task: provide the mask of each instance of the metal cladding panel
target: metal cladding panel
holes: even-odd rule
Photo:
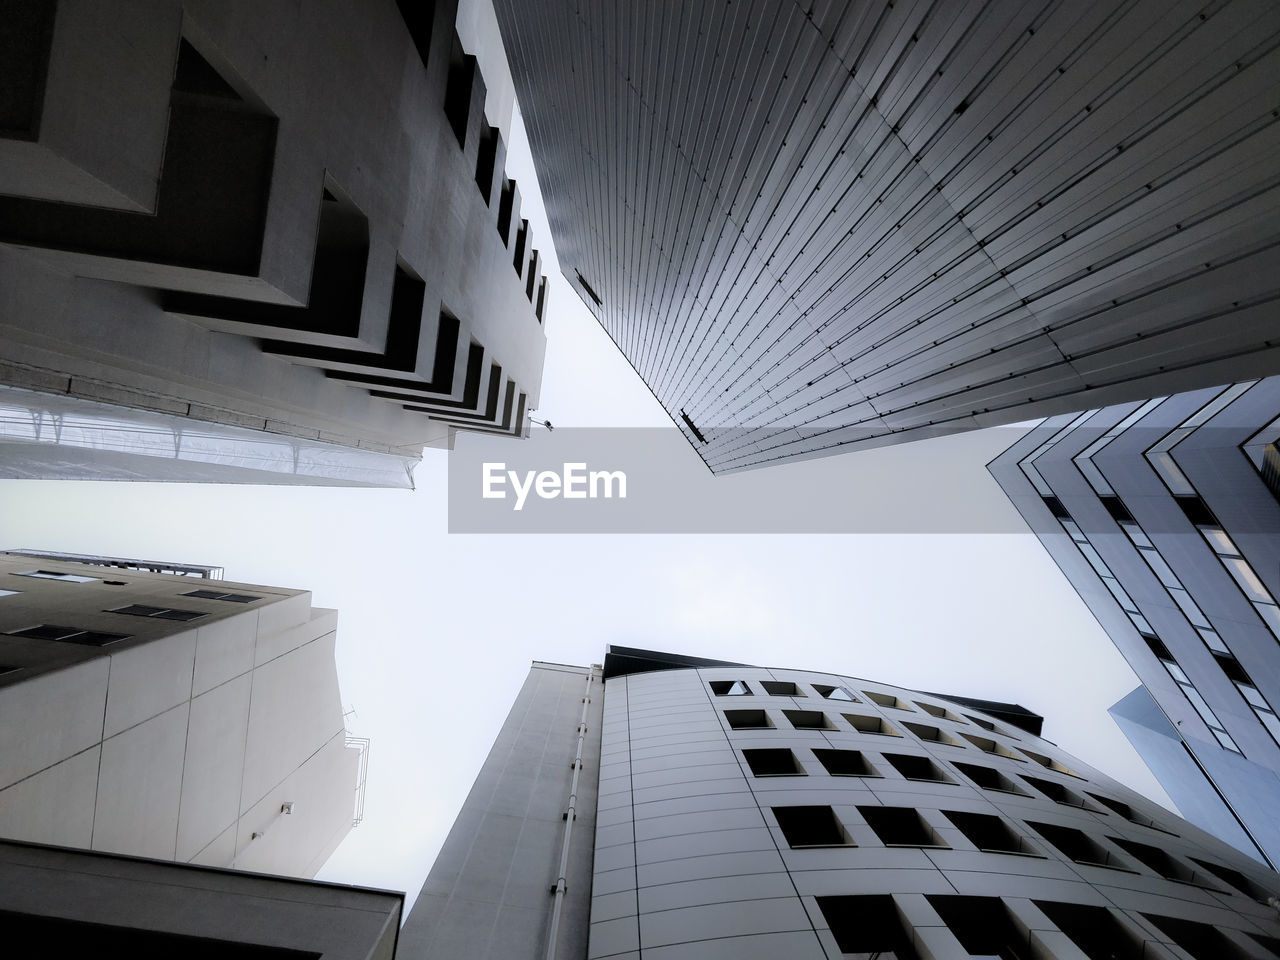
[[[1280,282],[1267,265],[1279,243],[1280,8],[1261,0],[1110,5],[898,2],[891,6],[737,0],[721,4],[549,2],[538,6],[498,0],[497,8],[563,269],[576,286],[579,273],[601,299],[587,305],[677,422],[683,409],[709,442],[694,445],[713,472],[730,471],[826,449],[904,439],[1081,407],[1100,390],[1114,403],[1255,374],[1280,330],[1274,309]],[[865,391],[874,414],[809,387],[835,374]],[[780,445],[757,434],[799,429],[804,440]],[[993,382],[1038,374],[1008,391],[991,390]]]

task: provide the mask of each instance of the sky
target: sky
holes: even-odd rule
[[[601,661],[607,644],[616,643],[761,665],[840,673],[923,690],[1019,703],[1046,716],[1044,735],[1081,759],[1168,807],[1171,803],[1105,712],[1138,681],[1033,534],[449,534],[447,517],[448,452],[427,450],[411,491],[67,481],[0,481],[0,531],[7,546],[221,565],[229,580],[310,589],[315,605],[340,610],[337,657],[349,732],[372,740],[364,817],[319,875],[320,879],[407,891],[414,898],[534,659],[584,665]],[[670,427],[665,413],[560,275],[519,122],[509,148],[508,171],[518,179],[552,292],[546,321],[548,349],[539,411],[557,427]],[[770,481],[800,498],[821,496],[835,523],[872,481],[963,510],[978,488],[1015,529],[1020,522],[983,466],[1021,434],[1001,427],[957,439],[943,438],[770,468]],[[922,486],[921,463],[932,467]]]

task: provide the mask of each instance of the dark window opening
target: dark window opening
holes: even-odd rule
[[[242,97],[206,59],[185,38],[181,40],[172,88],[176,91],[237,101],[241,101]]]
[[[1080,775],[1058,761],[1046,756],[1027,750],[1023,748],[1019,748],[1024,755],[1047,769],[1081,779]]]
[[[1091,960],[1143,960],[1147,956],[1143,940],[1122,924],[1104,907],[1034,900],[1035,905]]]
[[[534,296],[534,292],[537,276],[538,252],[534,250],[529,261],[526,276],[526,297],[532,305]]]
[[[517,275],[521,275],[525,264],[526,246],[528,242],[529,222],[523,218],[517,230],[513,256],[513,267]]]
[[[913,939],[889,895],[866,895],[862,896],[820,896],[815,899],[841,953],[871,956],[891,955],[899,960],[920,960],[913,946]]]
[[[822,697],[826,699],[843,701],[856,703],[860,702],[850,691],[843,687],[815,684],[813,686],[816,692]]]
[[[1275,894],[1251,880],[1241,873],[1229,867],[1197,859],[1191,858],[1193,862],[1238,891],[1257,901],[1265,903]]]
[[[5,5],[5,29],[0,32],[0,129],[5,139],[38,140],[57,4],[45,0],[13,0]]]
[[[938,728],[908,721],[904,721],[902,725],[915,735],[922,740],[952,746],[963,746],[957,740]]]
[[[435,0],[396,0],[400,13],[423,66],[429,62],[432,31],[435,9]]]
[[[915,705],[927,713],[936,718],[959,723],[964,723],[961,719],[943,707],[937,705],[916,701]]]
[[[1108,867],[1116,869],[1127,869],[1120,861],[1100,844],[1081,831],[1070,827],[1028,821],[1028,825],[1044,838],[1051,845],[1069,859],[1077,863]]]
[[[1010,779],[994,769],[979,765],[956,762],[955,766],[966,776],[980,787],[987,790],[1024,796],[1028,796],[1027,792],[1021,789]]]
[[[773,696],[781,696],[802,697],[806,695],[797,688],[796,684],[792,682],[778,681],[760,681],[762,688],[769,694]]]
[[[470,111],[473,86],[476,72],[476,58],[465,54],[456,33],[453,38],[444,105],[446,117],[456,137],[460,147],[465,148]]]
[[[781,748],[777,749],[746,749],[742,751],[745,759],[754,776],[759,777],[788,776],[804,776],[805,772],[790,749]]]
[[[851,841],[836,817],[830,806],[791,806],[787,807],[773,807],[772,810],[789,845],[794,848],[821,846],[851,846]]]
[[[259,596],[231,593],[202,589],[184,593],[183,596],[191,596],[206,599],[211,599],[237,603],[247,603],[263,599]]]
[[[515,184],[513,180],[504,178],[500,198],[497,222],[497,231],[502,239],[503,245],[509,246],[511,220],[513,211]]]
[[[1217,885],[1208,882],[1206,878],[1199,874],[1191,868],[1175,859],[1163,849],[1131,840],[1114,837],[1108,839],[1139,861],[1166,879],[1201,886],[1211,890],[1218,890]]]
[[[1130,822],[1165,832],[1170,832],[1161,827],[1151,818],[1139,813],[1128,804],[1119,800],[1094,793],[1090,791],[1088,795],[1092,798]]]
[[[761,710],[724,710],[727,723],[731,729],[771,729],[772,725],[765,711]]]
[[[860,751],[826,748],[816,748],[811,752],[831,776],[879,777],[879,773],[865,758]]]
[[[593,288],[583,276],[579,270],[575,269],[575,273],[582,289],[595,304],[598,307],[602,306],[602,300]]]
[[[904,755],[885,753],[883,758],[908,780],[924,781],[946,783],[956,782],[949,776],[935,763],[927,757],[911,755]]]
[[[709,685],[713,693],[717,696],[751,696],[752,694],[744,681],[738,680],[725,680],[723,681],[710,681]]]
[[[1028,960],[1032,957],[1029,934],[1021,932],[1001,900],[996,897],[954,896],[931,895],[926,898],[959,941],[966,952],[972,955],[1007,960]]]
[[[907,807],[858,806],[859,811],[878,838],[887,846],[947,847],[915,809]]]
[[[497,128],[487,125],[482,132],[478,150],[475,180],[486,205],[490,205],[495,167],[499,132]]]
[[[134,616],[181,621],[192,621],[208,616],[202,612],[171,608],[163,608],[140,604],[132,604],[127,606],[104,611]]]
[[[1143,634],[1144,639],[1152,653],[1160,660],[1170,662],[1176,662],[1173,656],[1164,643],[1157,637],[1151,635]]]
[[[128,639],[131,635],[99,631],[92,631],[81,628],[42,624],[37,626],[10,632],[6,635],[34,639],[73,643],[90,646],[101,646],[121,640]]]
[[[1070,513],[1056,496],[1047,496],[1043,498],[1045,504],[1049,509],[1055,518],[1068,520],[1072,519]]]
[[[1036,851],[999,816],[977,813],[950,811],[943,811],[944,815],[950,820],[963,835],[981,851],[1035,855]]]
[[[1020,759],[1009,749],[990,739],[969,734],[961,733],[963,737],[983,752],[1012,759]]]
[[[1168,917],[1144,913],[1143,917],[1157,927],[1176,944],[1197,960],[1249,960],[1249,955],[1213,926],[1180,918]]]
[[[874,734],[897,737],[902,736],[891,725],[878,716],[871,716],[843,714],[844,719],[860,732]]]
[[[681,416],[686,425],[698,440],[703,444],[707,442],[706,438],[694,423],[685,410],[682,408],[680,411]]]
[[[906,711],[911,711],[911,708],[895,696],[869,691],[863,691],[866,696],[873,702],[880,706],[895,709]]]
[[[835,729],[834,724],[820,711],[794,710],[783,710],[783,714],[795,729]]]
[[[1101,503],[1115,521],[1129,523],[1136,523],[1132,515],[1127,508],[1119,498],[1115,496],[1101,496],[1099,499]]]
[[[544,275],[539,283],[537,298],[535,309],[535,314],[539,322],[543,322],[547,298],[547,281]]]
[[[1175,499],[1178,505],[1191,523],[1197,526],[1220,526],[1218,519],[1201,497],[1193,495],[1194,496],[1176,496]]]
[[[1256,686],[1242,666],[1234,656],[1215,652],[1214,656],[1218,664],[1229,679],[1236,683],[1242,683],[1249,686]]]
[[[1086,809],[1091,809],[1082,797],[1058,783],[1026,775],[1020,775],[1022,779],[1059,804]]]

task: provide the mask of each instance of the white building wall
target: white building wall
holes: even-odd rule
[[[1181,958],[1211,955],[1185,952],[1149,916],[1195,921],[1216,944],[1212,957],[1266,957],[1280,934],[1280,915],[1261,900],[1280,891],[1280,877],[1035,736],[936,697],[839,676],[742,667],[720,667],[644,673],[610,679],[606,684],[589,960],[668,960],[706,958],[821,960],[843,956],[838,939],[817,898],[876,894],[890,896],[896,919],[919,957],[940,960],[973,956],[942,918],[930,896],[997,898],[1026,956],[1078,960],[1090,956],[1036,904],[1062,903],[1104,907],[1134,951],[1119,956]],[[796,849],[787,841],[774,807],[830,807],[844,834],[841,844]],[[881,806],[917,810],[936,841],[926,845],[885,843],[862,812]],[[999,818],[1019,841],[1021,852],[994,852],[979,848],[945,813],[979,813]],[[1074,862],[1029,824],[1075,828],[1099,845],[1111,866]],[[743,749],[790,749],[802,775],[754,776]],[[1189,872],[1185,881],[1166,879],[1115,841],[1159,847]],[[858,750],[876,775],[832,776],[813,749]],[[907,780],[885,755],[929,758],[946,782]],[[982,789],[956,762],[999,772],[1018,793]],[[765,729],[731,729],[725,710],[764,711]],[[1236,871],[1252,883],[1250,896],[1215,876],[1190,858]],[[783,711],[821,712],[825,729],[796,729]],[[1085,807],[1053,801],[1024,776],[1070,791]],[[750,696],[717,696],[710,683],[745,680]],[[859,702],[824,699],[812,684],[846,687]],[[799,696],[770,696],[760,681],[793,681]],[[847,717],[872,718],[897,734],[862,732]],[[1128,804],[1136,823],[1089,795]],[[922,703],[947,712],[941,718],[923,710]],[[897,702],[883,707],[867,693]]]
[[[337,612],[311,608],[308,592],[98,568],[0,553],[0,588],[17,592],[0,598],[0,665],[15,668],[0,675],[0,837],[294,876],[313,876],[351,827],[359,752],[347,748],[334,654]],[[40,623],[133,634],[103,647],[12,635]],[[188,622],[120,614],[109,609],[134,603],[189,610],[203,615]],[[247,604],[185,596],[190,590],[213,588],[260,598]],[[35,568],[95,577],[87,584],[19,576]],[[284,802],[294,803],[292,815],[280,813]]]

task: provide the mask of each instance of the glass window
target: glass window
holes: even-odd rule
[[[1200,529],[1216,553],[1227,556],[1239,556],[1239,552],[1227,534],[1220,527],[1201,526]]]
[[[1101,558],[1094,548],[1089,543],[1081,543],[1077,545],[1081,552],[1097,572],[1103,576],[1108,576],[1112,573],[1109,568]]]
[[[1155,549],[1154,546],[1142,530],[1136,523],[1122,522],[1120,525],[1124,531],[1135,544],[1141,549]]]
[[[1230,650],[1214,630],[1205,628],[1197,628],[1198,633],[1209,648],[1216,653],[1230,654]]]
[[[1178,664],[1172,661],[1164,661],[1164,663],[1169,672],[1179,684],[1190,684],[1189,678]]]
[[[1169,591],[1175,601],[1193,625],[1197,627],[1212,628],[1211,624],[1187,592],[1181,588],[1174,588]]]
[[[1181,588],[1181,583],[1161,555],[1154,550],[1142,550],[1144,558],[1164,585],[1171,588]]]
[[[1114,578],[1107,576],[1102,578],[1105,585],[1106,585],[1122,608],[1131,613],[1135,613],[1139,612],[1136,605],[1129,596]]]
[[[1221,558],[1223,563],[1252,601],[1269,602],[1274,602],[1269,592],[1248,563],[1240,558]]]
[[[1255,608],[1274,635],[1280,638],[1280,609],[1274,605],[1260,604],[1255,604]]]

